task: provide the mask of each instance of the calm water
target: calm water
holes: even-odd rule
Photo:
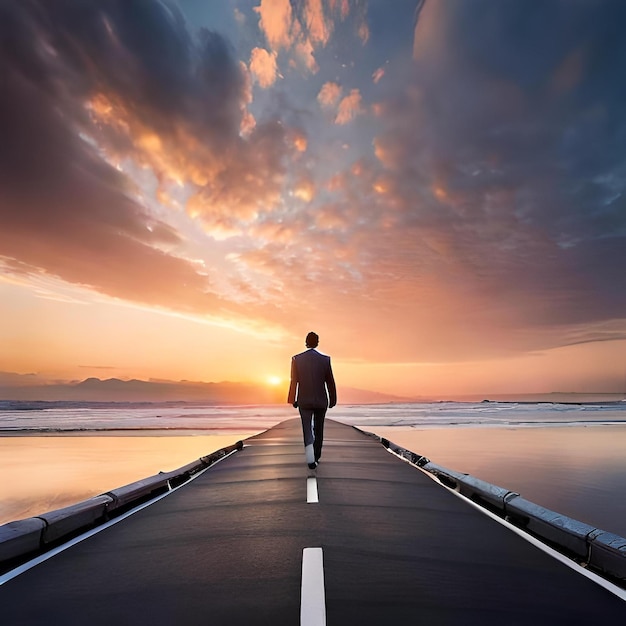
[[[423,455],[440,465],[476,476],[486,481],[519,493],[526,499],[579,520],[626,537],[626,425],[592,425],[594,426],[540,427],[460,428],[423,430],[399,428],[380,428],[378,433],[406,448]]]
[[[340,406],[329,412],[329,417],[377,433],[444,466],[467,473],[518,492],[531,501],[609,531],[626,536],[626,409],[623,403],[575,405],[555,404],[457,403],[399,405]],[[58,508],[158,472],[172,469],[298,414],[288,406],[212,407],[193,405],[113,405],[81,406],[72,404],[25,406],[0,402],[0,524]]]

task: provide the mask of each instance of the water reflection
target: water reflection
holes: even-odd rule
[[[611,532],[626,536],[626,458],[624,454],[625,426],[598,425],[589,427],[527,428],[449,428],[435,429],[377,428],[376,433],[404,447],[429,458],[440,465],[473,475],[486,481],[518,492],[525,498],[543,506]]]
[[[0,524],[32,516],[63,507],[162,471],[170,471],[255,433],[237,433],[229,435],[193,436],[20,436],[0,437]]]

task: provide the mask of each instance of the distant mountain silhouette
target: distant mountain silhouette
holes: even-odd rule
[[[148,381],[133,379],[132,380],[88,378],[80,382],[44,384],[39,380],[28,386],[22,378],[18,383],[8,375],[0,377],[0,400],[111,402],[200,402],[214,404],[282,404],[286,402],[287,392],[287,384],[273,386],[250,383],[173,381],[153,380]],[[351,388],[339,387],[339,404],[368,404],[406,401],[408,399],[381,393]]]

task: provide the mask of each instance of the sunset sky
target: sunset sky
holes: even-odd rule
[[[331,354],[338,385],[415,396],[563,391],[626,391],[626,3],[621,0],[217,0],[0,0],[0,372],[37,375],[38,379],[128,378],[212,381],[265,381],[288,378],[290,356],[302,350],[307,331],[319,332],[321,351]]]

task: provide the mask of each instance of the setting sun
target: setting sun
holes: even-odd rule
[[[283,381],[280,377],[273,375],[269,376],[268,376],[266,380],[267,384],[274,386],[278,385]]]

